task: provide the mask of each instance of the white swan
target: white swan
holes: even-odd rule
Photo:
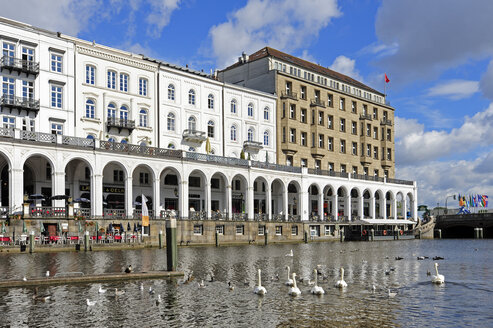
[[[293,286],[293,279],[291,279],[290,274],[290,267],[288,266],[286,266],[287,272],[287,282],[286,280],[285,285],[290,286],[290,287]]]
[[[293,251],[291,248],[290,252],[285,255],[285,256],[292,257],[293,257],[294,253],[293,255]]]
[[[87,306],[94,306],[96,303],[96,301],[91,301],[88,299],[86,299],[86,302]]]
[[[314,285],[311,290],[311,293],[317,295],[323,295],[325,292],[323,288],[319,286],[318,285],[318,279],[317,275],[318,271],[317,269],[314,269],[314,273],[315,277]]]
[[[120,296],[125,294],[125,290],[118,290],[116,287],[115,290],[115,296]]]
[[[397,292],[391,292],[390,288],[389,290],[388,288],[388,297],[390,298],[394,298],[397,294]]]
[[[103,289],[102,286],[100,286],[98,292],[99,293],[101,294],[106,292],[106,289]]]
[[[261,295],[265,295],[267,292],[265,288],[261,285],[261,271],[262,270],[258,269],[258,285],[255,287],[254,292],[256,294]]]
[[[290,288],[288,294],[292,296],[299,296],[301,293],[300,289],[297,286],[295,278],[296,278],[296,273],[292,273],[293,286]]]
[[[198,284],[199,289],[200,288],[204,288],[205,287],[204,280],[201,280],[200,284],[199,282]]]
[[[435,284],[443,284],[445,282],[444,275],[439,274],[438,271],[438,263],[435,263],[435,269],[436,275],[432,275],[431,281]]]
[[[335,283],[335,287],[339,288],[343,288],[347,287],[347,283],[344,280],[344,270],[342,266],[340,269],[340,273],[341,279],[339,280]]]
[[[162,301],[161,296],[159,293],[156,300],[156,305],[159,305]]]
[[[45,277],[46,275],[47,279],[50,275],[50,271],[46,271]]]

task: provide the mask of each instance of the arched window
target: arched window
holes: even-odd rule
[[[128,108],[124,105],[123,104],[120,108],[120,120],[125,121],[129,120],[128,119]]]
[[[86,138],[92,140],[96,139],[95,138],[93,135],[89,134],[89,136],[88,134]]]
[[[211,119],[208,123],[208,128],[207,133],[208,131],[208,137],[210,138],[214,138],[214,123]]]
[[[209,94],[208,99],[208,108],[210,109],[214,109],[214,96],[213,94]]]
[[[173,143],[169,143],[168,145],[168,149],[175,149],[175,145]]]
[[[234,113],[234,115],[237,111],[237,103],[236,99],[233,99],[231,102],[231,113]]]
[[[248,115],[249,117],[253,117],[253,113],[254,107],[253,103],[249,103],[248,105],[247,112],[248,110]]]
[[[188,95],[188,103],[191,105],[195,105],[195,91],[192,89],[190,89]]]
[[[168,87],[168,98],[169,100],[173,100],[174,102],[175,98],[175,86],[173,84],[169,84]]]
[[[191,131],[196,131],[196,121],[195,117],[191,116],[190,116],[188,120],[188,129]]]
[[[264,140],[263,142],[264,146],[268,146],[269,144],[269,133],[270,132],[266,131],[264,133]]]
[[[110,118],[114,119],[116,116],[116,105],[114,103],[110,103],[108,106],[108,118]]]
[[[248,141],[252,142],[253,140],[254,142],[254,132],[253,128],[249,128],[248,130],[247,137]]]
[[[175,131],[175,115],[173,113],[169,113],[167,117],[167,130],[170,131]]]
[[[112,137],[107,140],[110,142],[116,142],[116,140]]]
[[[148,121],[148,114],[147,110],[143,109],[141,109],[139,113],[139,125],[142,127],[147,127]]]
[[[269,120],[269,117],[270,111],[269,107],[266,106],[264,109],[264,120]]]
[[[230,135],[231,141],[236,141],[237,139],[237,130],[235,125],[234,125],[232,126],[231,127],[231,131]]]
[[[87,99],[86,102],[86,117],[89,118],[94,118],[95,116],[95,104],[94,100],[90,99]]]

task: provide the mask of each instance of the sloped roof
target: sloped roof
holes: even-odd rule
[[[318,65],[269,47],[265,47],[250,55],[247,62],[252,62],[259,59],[271,56],[300,67],[332,78],[341,82],[346,83],[359,88],[384,96],[384,94],[344,74],[339,73],[328,68]],[[223,70],[224,71],[243,65],[243,63],[239,61]]]

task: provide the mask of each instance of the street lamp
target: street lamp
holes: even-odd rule
[[[455,195],[450,195],[446,197],[445,206],[445,214],[449,214],[448,213],[447,201],[449,197],[453,197],[454,200],[456,200],[456,195],[454,194]]]

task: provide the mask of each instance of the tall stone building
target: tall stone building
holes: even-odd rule
[[[395,174],[394,135],[394,109],[386,102],[384,94],[356,80],[332,70],[271,48],[266,47],[248,56],[243,53],[236,63],[219,72],[218,76],[220,80],[263,91],[277,95],[276,115],[277,119],[277,163],[328,171],[352,173],[358,175],[393,178]]]

